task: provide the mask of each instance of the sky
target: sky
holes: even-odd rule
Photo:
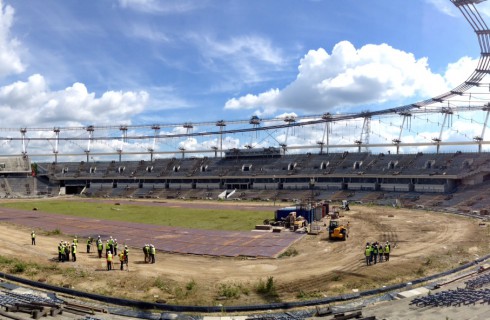
[[[0,128],[38,128],[117,125],[138,125],[248,119],[252,116],[272,118],[287,114],[312,115],[380,110],[426,99],[447,91],[464,81],[475,68],[480,50],[473,30],[450,0],[379,0],[375,1],[285,0],[158,0],[42,1],[0,0]],[[176,144],[191,149],[217,142],[188,139]],[[490,4],[483,2],[477,6],[484,19],[488,19]],[[228,139],[230,146],[243,146],[249,137]],[[2,147],[19,150],[18,146],[4,143]]]

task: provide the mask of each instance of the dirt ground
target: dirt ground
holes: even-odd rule
[[[406,281],[442,271],[473,260],[490,252],[490,230],[487,225],[480,225],[479,221],[448,214],[370,206],[352,206],[350,211],[343,211],[343,221],[349,222],[350,228],[348,241],[329,242],[324,231],[318,235],[307,235],[293,245],[282,258],[274,259],[230,258],[161,253],[157,253],[155,264],[144,264],[141,248],[131,248],[129,270],[120,271],[118,264],[115,271],[106,271],[106,264],[93,253],[85,253],[85,241],[81,239],[77,262],[58,263],[56,248],[59,241],[67,236],[38,232],[37,245],[33,247],[30,242],[30,230],[25,227],[0,224],[0,256],[19,259],[25,262],[25,270],[16,270],[14,264],[0,263],[1,272],[10,272],[23,277],[100,294],[186,305],[233,305],[310,299],[336,295]],[[390,241],[392,248],[390,261],[370,266],[365,265],[363,253],[366,242]]]

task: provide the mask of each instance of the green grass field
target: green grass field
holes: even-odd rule
[[[274,215],[273,211],[258,211],[224,210],[197,209],[189,208],[161,207],[140,204],[125,204],[117,205],[110,203],[100,203],[77,201],[50,200],[52,201],[34,201],[1,203],[0,207],[11,208],[30,211],[36,208],[40,211],[50,213],[91,218],[122,221],[198,229],[219,230],[242,231],[254,229],[255,225],[262,223],[264,219],[271,219]]]

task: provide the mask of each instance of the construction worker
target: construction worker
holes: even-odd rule
[[[111,252],[112,251],[108,251],[106,256],[107,262],[107,269],[108,271],[112,270],[112,262],[113,256]]]
[[[100,240],[100,237],[97,241],[97,246],[98,254],[99,258],[103,258],[102,257],[103,246],[102,241],[98,241]]]
[[[36,234],[35,234],[34,230],[32,230],[31,235],[31,245],[36,245],[35,238],[36,238]]]
[[[378,253],[378,247],[377,242],[374,242],[372,245],[372,255],[374,262],[375,265],[377,263]]]
[[[386,262],[390,260],[389,259],[390,251],[391,247],[388,241],[386,241],[386,243],[384,247],[384,252],[385,260]]]
[[[64,245],[65,259],[66,261],[70,261],[70,251],[71,251],[68,243],[65,240]]]
[[[125,257],[124,252],[120,252],[119,255],[120,265],[120,269],[122,272],[124,268],[123,268],[125,260]]]
[[[150,248],[149,244],[145,244],[145,246],[143,248],[144,255],[145,259],[145,263],[149,263],[150,261]]]
[[[74,241],[71,246],[72,260],[74,262],[76,262],[76,253],[77,245]]]
[[[366,264],[367,266],[371,265],[371,260],[372,248],[369,242],[367,242],[365,250],[365,254]]]
[[[110,252],[112,253],[112,250],[111,245],[109,240],[107,240],[106,243],[106,257],[109,251]]]
[[[78,240],[76,235],[73,240],[73,244],[74,242],[77,247],[78,245]]]
[[[108,242],[109,243],[109,247],[111,252],[114,253],[114,241],[111,235],[110,238]]]
[[[63,245],[62,241],[61,241],[58,246],[58,261],[60,262],[64,261],[63,256],[64,258],[64,253],[62,249]]]
[[[113,250],[114,256],[117,256],[117,245],[118,247],[117,239],[114,239],[113,246]]]
[[[153,244],[150,244],[150,257],[152,265],[154,262],[155,264],[155,258],[156,250]]]
[[[92,237],[89,237],[87,240],[87,253],[90,253],[91,248],[92,244]]]
[[[125,247],[125,248],[123,252],[124,254],[126,266],[128,266],[129,252],[129,250],[126,244]]]
[[[383,262],[384,248],[382,244],[380,244],[378,245],[378,249],[379,261],[380,263]]]

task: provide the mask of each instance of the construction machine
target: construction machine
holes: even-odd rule
[[[338,220],[333,218],[330,222],[328,229],[329,239],[332,240],[340,240],[345,241],[348,236],[348,226],[346,226]]]

